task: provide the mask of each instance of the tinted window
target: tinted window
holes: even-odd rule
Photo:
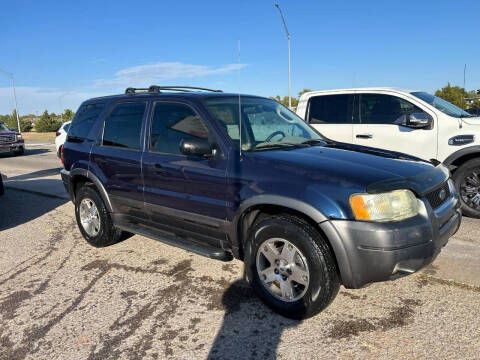
[[[405,125],[406,121],[406,115],[413,113],[424,113],[421,109],[405,100],[394,96],[379,94],[362,94],[360,97],[360,110],[361,122],[365,124],[388,124]]]
[[[141,135],[142,121],[146,107],[146,103],[126,103],[117,105],[106,120],[105,124],[103,141],[103,145],[114,146],[133,149],[140,149],[140,139]]]
[[[65,124],[63,128],[64,131],[68,133],[68,131],[70,127],[71,123],[67,123],[69,124]]]
[[[183,139],[208,139],[208,129],[203,121],[197,113],[190,107],[184,104],[174,103],[158,102],[155,106],[151,129],[150,145],[150,149],[157,152],[176,153],[180,153],[180,144]]]
[[[330,95],[326,96],[311,97],[309,104],[308,121],[312,124],[348,124],[352,123],[352,119],[353,95]]]
[[[82,105],[77,112],[71,124],[71,128],[69,132],[69,137],[74,137],[80,139],[85,139],[98,118],[104,107],[104,104],[89,104],[87,105]]]

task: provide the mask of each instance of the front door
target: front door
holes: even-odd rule
[[[373,93],[358,94],[359,112],[359,124],[354,124],[353,129],[353,137],[356,144],[405,153],[424,159],[428,160],[436,158],[437,152],[437,126],[434,118],[434,114],[423,110],[419,107],[406,99],[394,95]],[[406,126],[406,119],[408,114],[419,113],[425,113],[434,120],[431,126],[425,129],[411,128]]]
[[[351,94],[328,95],[320,96],[316,96],[309,99],[307,112],[305,120],[323,135],[330,139],[342,142],[352,143],[354,97],[353,93]]]
[[[158,101],[154,104],[148,140],[148,150],[144,155],[143,161],[145,189],[145,201],[152,221],[160,226],[193,233],[192,238],[198,233],[203,233],[214,239],[214,245],[219,245],[218,240],[224,238],[223,224],[226,216],[225,200],[226,178],[225,174],[226,162],[221,152],[218,148],[211,157],[204,157],[186,156],[180,152],[180,142],[185,139],[199,139],[210,142],[212,147],[216,147],[215,137],[199,114],[192,106],[179,102]]]
[[[146,216],[143,201],[143,184],[141,164],[142,156],[142,128],[147,102],[128,102],[116,104],[105,120],[103,137],[99,144],[95,145],[92,149],[90,166],[104,184],[115,213],[123,215],[127,215],[142,219]]]

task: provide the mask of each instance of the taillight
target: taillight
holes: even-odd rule
[[[62,164],[66,163],[64,161],[64,145],[61,145],[61,162]]]
[[[57,131],[56,133],[56,137],[60,136],[61,134],[61,133]]]

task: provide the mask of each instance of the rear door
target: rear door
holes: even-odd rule
[[[434,113],[430,111],[422,109],[410,99],[387,93],[362,93],[357,95],[359,106],[359,119],[360,123],[353,126],[353,134],[355,143],[359,145],[369,146],[394,151],[402,152],[428,160],[436,158],[437,152],[437,127]],[[425,129],[411,128],[406,126],[406,114],[425,113],[433,119],[432,126]]]
[[[348,93],[346,94],[340,94],[316,96],[309,98],[305,120],[322,134],[330,139],[342,142],[353,143],[352,133],[353,129],[354,101],[354,93]]]
[[[212,245],[219,246],[218,241],[224,239],[223,225],[226,215],[225,199],[226,183],[226,161],[217,144],[216,137],[196,109],[189,104],[175,101],[159,101],[153,104],[153,113],[149,130],[148,149],[144,155],[143,168],[145,187],[145,201],[152,221],[162,227],[189,233],[194,237],[200,234],[207,235]],[[183,139],[201,139],[210,142],[211,146],[217,149],[215,155],[208,158],[183,155],[180,151],[180,144]]]
[[[144,219],[146,215],[143,200],[143,182],[141,165],[143,145],[143,125],[148,103],[144,101],[129,101],[115,104],[105,119],[102,139],[92,149],[90,166],[96,175],[100,177],[110,198],[115,213],[135,217],[139,219]]]

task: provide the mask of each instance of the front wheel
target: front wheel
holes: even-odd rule
[[[19,156],[24,155],[24,148],[22,147],[16,150],[13,150],[14,157],[15,156]]]
[[[323,310],[333,301],[339,290],[340,283],[335,261],[326,241],[311,225],[299,218],[287,215],[270,217],[256,224],[250,232],[245,254],[247,277],[259,297],[271,308],[276,312],[293,319],[304,319],[315,315]]]
[[[480,159],[474,159],[468,161],[458,168],[453,175],[453,179],[461,201],[463,214],[475,218],[480,218]]]

